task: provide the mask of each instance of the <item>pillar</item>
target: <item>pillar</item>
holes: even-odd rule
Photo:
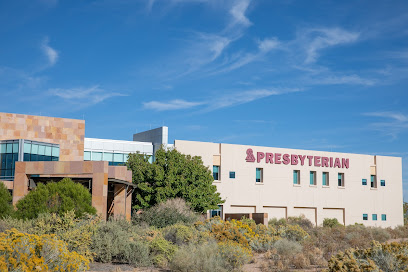
[[[25,172],[25,163],[23,162],[16,162],[15,165],[15,175],[13,189],[13,205],[16,205],[17,202],[27,194],[28,194],[28,178]]]
[[[107,220],[107,206],[108,184],[108,162],[100,161],[102,162],[94,162],[94,171],[92,175],[92,206],[97,210],[97,214],[100,215],[103,220]]]

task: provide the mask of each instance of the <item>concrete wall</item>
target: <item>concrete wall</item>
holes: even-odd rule
[[[402,198],[402,158],[329,152],[314,151],[226,144],[185,141],[175,140],[175,148],[182,153],[201,156],[205,165],[211,170],[215,160],[213,156],[220,156],[220,181],[213,181],[222,197],[226,201],[223,205],[223,213],[268,213],[270,219],[275,217],[304,215],[317,225],[321,225],[325,217],[338,218],[339,222],[346,224],[362,223],[368,226],[378,226],[385,227],[403,225]],[[293,165],[290,163],[286,165],[266,163],[266,159],[257,160],[257,152],[269,153],[292,154],[349,159],[349,168],[320,167],[306,163]],[[377,176],[377,188],[370,188],[370,177],[372,169],[375,169]],[[255,179],[256,168],[263,168],[263,183],[257,183]],[[293,170],[300,170],[300,185],[293,184]],[[247,152],[249,148],[253,150],[256,162],[246,162]],[[339,187],[337,181],[338,173],[344,173],[345,179],[345,187]],[[329,186],[322,186],[322,172],[329,172]],[[310,171],[316,171],[316,185],[310,185]],[[229,171],[235,171],[235,179],[229,179]],[[386,214],[388,220],[382,221],[381,214]],[[386,186],[380,186],[380,180],[386,180]],[[362,186],[362,179],[367,179],[367,186]],[[377,214],[377,221],[372,221],[372,214]],[[363,214],[368,214],[368,221],[363,220]]]
[[[60,118],[18,114],[4,113],[0,113],[0,140],[25,139],[42,142],[57,144],[60,146],[60,161],[79,161],[83,160],[84,146],[85,124],[85,120],[80,120]]]

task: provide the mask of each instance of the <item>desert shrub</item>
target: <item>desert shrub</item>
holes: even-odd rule
[[[306,268],[310,266],[310,262],[306,255],[303,253],[298,253],[293,257],[292,262],[291,262],[296,269],[302,269]]]
[[[135,234],[134,226],[125,220],[119,220],[117,221],[109,221],[100,223],[97,230],[93,236],[92,250],[95,254],[95,260],[101,262],[110,262],[125,263],[142,266],[150,264],[149,253],[149,243]]]
[[[226,262],[218,251],[219,250],[218,245],[213,241],[200,244],[190,244],[182,246],[175,254],[172,259],[170,263],[171,271],[188,272],[192,271],[203,272],[224,272],[228,271],[227,269]]]
[[[288,271],[292,268],[296,266],[300,267],[307,266],[309,262],[302,254],[301,256],[302,246],[298,242],[292,241],[285,239],[280,239],[274,243],[274,247],[266,252],[264,256],[267,261],[268,265],[262,269],[265,271]]]
[[[14,210],[12,204],[12,197],[7,188],[0,180],[0,219],[3,218],[10,216],[13,212]]]
[[[293,256],[302,251],[302,245],[297,242],[286,239],[279,239],[281,240],[277,240],[274,244],[274,247],[279,255],[288,257]]]
[[[164,202],[159,203],[152,207],[146,210],[139,214],[135,215],[133,219],[136,224],[140,224],[145,223],[151,226],[161,228],[178,223],[191,224],[198,220],[199,216],[189,207],[183,199],[178,198],[176,199],[170,199]]]
[[[31,231],[33,227],[33,220],[25,220],[19,219],[9,216],[8,217],[1,219],[0,220],[0,232],[5,232],[3,231],[8,230],[14,228],[22,232],[30,233],[30,229]]]
[[[161,267],[167,267],[173,256],[177,250],[178,248],[177,246],[166,240],[162,237],[158,236],[149,242],[149,244],[150,254],[154,264]]]
[[[394,239],[404,238],[408,238],[408,225],[403,225],[405,226],[398,226],[392,229],[393,228],[387,228],[388,233],[392,236],[390,237]]]
[[[314,226],[314,224],[302,214],[303,215],[301,215],[297,217],[288,217],[287,219],[287,223],[291,225],[297,225],[301,227],[303,229],[307,231],[313,228]]]
[[[222,258],[225,260],[226,264],[227,271],[232,271],[240,268],[251,260],[252,256],[251,250],[245,247],[244,247],[236,242],[232,241],[227,241],[223,242],[219,242],[218,244],[219,248],[219,252]]]
[[[287,220],[284,218],[276,219],[278,218],[273,218],[268,221],[268,226],[272,226],[276,228],[277,227],[287,225]]]
[[[167,226],[166,228],[162,229],[162,233],[165,239],[177,245],[187,244],[195,240],[197,240],[198,236],[197,230],[193,227],[187,226],[180,224],[174,224],[176,225]]]
[[[308,238],[309,236],[309,234],[298,225],[287,225],[285,226],[280,226],[277,230],[277,235],[283,238],[285,238],[289,240],[298,241],[302,241]]]
[[[17,207],[16,216],[23,219],[31,219],[36,217],[42,213],[57,213],[61,215],[67,211],[74,210],[76,217],[80,217],[87,213],[90,214],[96,214],[96,209],[92,205],[92,200],[90,192],[82,184],[73,182],[70,178],[65,178],[58,182],[52,182],[45,184],[40,183],[35,189],[31,191],[23,198],[17,202],[16,207]]]
[[[88,266],[89,262],[87,258],[75,252],[70,252],[67,248],[66,244],[52,235],[40,235],[42,236],[22,233],[15,229],[12,229],[0,234],[0,270],[5,271],[84,271],[89,268]]]
[[[332,228],[335,227],[340,226],[342,225],[338,222],[337,218],[325,218],[323,221],[323,227],[328,227]]]
[[[379,242],[373,241],[370,248],[366,249],[348,249],[344,252],[341,252],[331,258],[328,264],[328,272],[338,272],[354,271],[358,272],[367,271],[390,271],[388,272],[406,271],[408,264],[408,243],[402,243],[380,244]]]

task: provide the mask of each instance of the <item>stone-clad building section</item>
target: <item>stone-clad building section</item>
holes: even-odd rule
[[[84,153],[85,121],[81,120],[61,118],[18,114],[4,113],[0,113],[0,139],[5,140],[28,139],[34,141],[45,142],[60,145],[60,161],[82,161]]]

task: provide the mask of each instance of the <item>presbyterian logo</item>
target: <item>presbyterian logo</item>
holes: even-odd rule
[[[247,162],[255,162],[255,158],[253,154],[253,150],[251,149],[247,149],[246,153],[247,154],[246,161]]]

